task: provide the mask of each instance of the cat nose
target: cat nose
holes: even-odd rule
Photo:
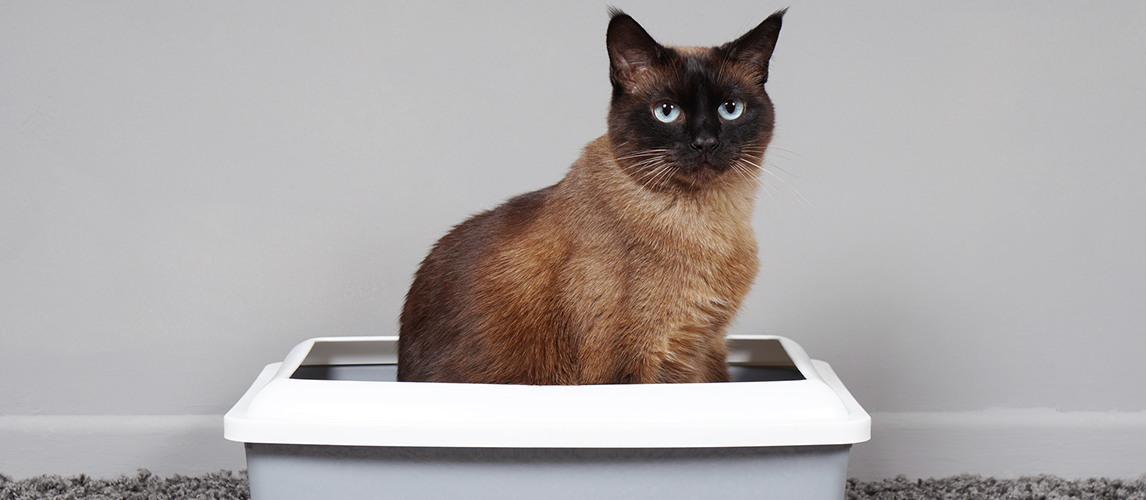
[[[717,146],[717,140],[715,136],[708,134],[702,134],[695,137],[691,145],[692,148],[703,153],[709,153]]]

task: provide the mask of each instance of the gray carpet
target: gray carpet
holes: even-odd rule
[[[920,499],[951,500],[992,499],[1015,500],[1096,499],[1107,499],[1146,500],[1146,477],[1133,480],[1099,479],[1068,480],[1052,476],[1027,477],[1010,480],[1000,480],[973,475],[966,475],[940,479],[910,480],[902,477],[873,482],[848,481],[847,500],[873,499],[884,500],[915,500]]]
[[[849,480],[846,493],[847,500],[965,500],[991,499],[1014,500],[1100,499],[1108,500],[1146,500],[1146,477],[1134,480],[1091,479],[1067,480],[1051,476],[1043,476],[1004,480],[968,475],[940,479],[914,480],[900,478],[871,482]],[[16,481],[0,474],[0,500],[50,499],[67,500],[165,500],[172,499],[233,500],[250,498],[245,473],[225,471],[192,477],[180,476],[161,478],[142,470],[138,474],[111,479],[93,479],[82,475],[73,477],[45,476]]]
[[[83,475],[70,477],[44,476],[15,481],[0,474],[0,500],[50,499],[57,500],[173,500],[177,499],[216,500],[245,500],[250,498],[249,489],[245,472],[234,473],[226,471],[191,477],[178,475],[167,478],[159,477],[141,469],[136,475],[109,479],[94,479]]]

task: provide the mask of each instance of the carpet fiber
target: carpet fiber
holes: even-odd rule
[[[1044,500],[1073,499],[1146,500],[1146,477],[1135,480],[1089,479],[1081,480],[1067,480],[1051,476],[1043,476],[1004,480],[967,475],[941,479],[913,480],[898,478],[872,482],[848,481],[846,495],[847,500],[977,500],[981,499],[1022,500]],[[111,479],[93,479],[82,475],[73,477],[43,476],[15,481],[0,474],[0,500],[50,499],[69,500],[99,499],[118,500],[161,500],[176,499],[217,500],[250,499],[245,473],[225,471],[192,477],[180,476],[161,478],[142,470],[138,474]]]
[[[161,478],[141,469],[136,475],[109,479],[94,479],[83,475],[71,477],[43,476],[15,481],[0,474],[0,500],[48,499],[69,500],[131,500],[206,499],[230,500],[249,499],[250,495],[245,472],[235,473],[224,471],[191,477],[178,475],[168,478]]]

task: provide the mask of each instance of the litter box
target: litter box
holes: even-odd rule
[[[282,362],[266,366],[247,392],[224,417],[225,439],[244,442],[252,500],[335,499],[579,499],[705,499],[732,498],[843,499],[850,446],[870,439],[870,419],[825,362],[810,359],[794,341],[777,336],[730,336],[728,362],[733,381],[724,383],[552,386],[396,382],[397,337],[337,337],[309,339],[295,347]]]

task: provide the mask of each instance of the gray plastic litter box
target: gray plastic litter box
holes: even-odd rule
[[[396,382],[397,337],[338,337],[310,339],[296,346],[281,363],[269,364],[224,419],[225,439],[245,443],[252,500],[332,499],[532,499],[705,499],[728,498],[843,499],[850,446],[870,438],[870,419],[825,362],[810,359],[794,341],[776,336],[731,336],[728,360],[733,383],[541,386]]]

